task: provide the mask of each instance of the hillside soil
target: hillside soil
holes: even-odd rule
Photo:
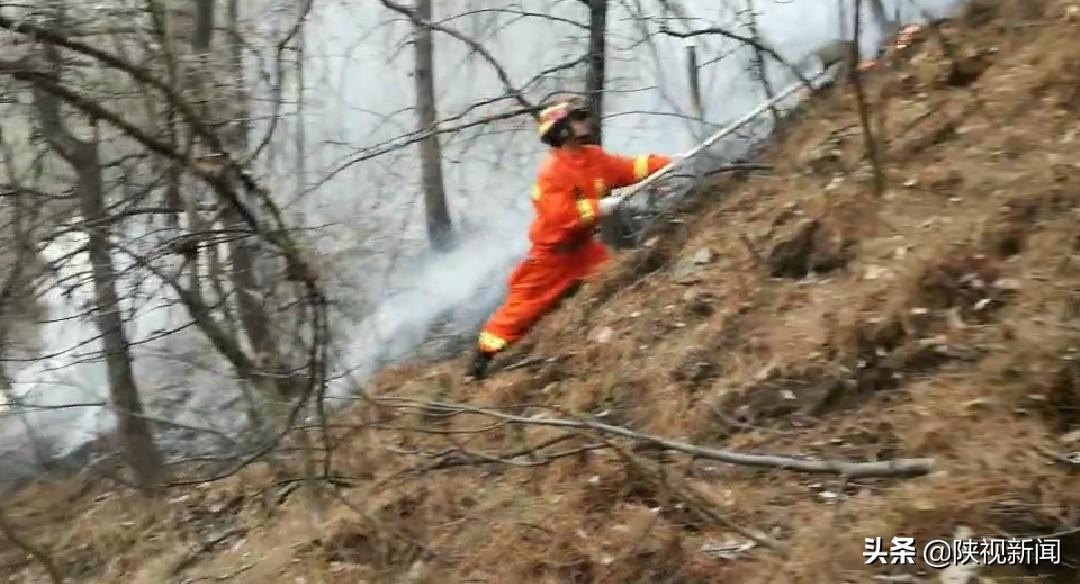
[[[975,575],[984,582],[1076,582],[1080,560],[1080,454],[1080,354],[1080,6],[1064,1],[977,2],[956,18],[931,24],[862,77],[890,189],[876,197],[852,87],[836,86],[812,97],[762,159],[774,169],[719,179],[702,188],[640,248],[623,254],[504,357],[490,380],[461,384],[466,357],[437,365],[402,366],[383,374],[365,401],[336,418],[334,464],[341,477],[317,499],[261,463],[213,483],[176,489],[155,506],[111,483],[76,480],[30,487],[2,504],[10,527],[51,556],[71,582],[496,583],[705,583],[976,582],[926,565],[921,553],[928,540],[958,537],[1058,537],[1062,561],[986,567]],[[732,464],[713,450],[859,462],[930,458],[929,472],[880,477]],[[914,537],[916,563],[866,565],[863,538]],[[43,582],[45,573],[32,558],[0,537],[0,576],[11,582]],[[668,444],[611,434],[598,423],[711,449],[692,457]]]

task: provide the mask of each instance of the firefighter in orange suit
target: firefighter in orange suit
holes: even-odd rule
[[[524,336],[540,317],[549,310],[569,291],[607,260],[607,249],[592,237],[598,218],[612,213],[616,201],[605,196],[614,188],[624,187],[640,181],[667,165],[672,158],[654,154],[631,157],[612,154],[591,143],[593,121],[585,103],[579,99],[573,98],[542,110],[539,121],[540,140],[551,147],[530,193],[536,214],[529,231],[531,246],[527,255],[515,268],[508,280],[508,296],[481,329],[475,355],[469,367],[468,376],[482,380],[493,356]]]

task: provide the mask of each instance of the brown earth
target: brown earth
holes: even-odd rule
[[[902,536],[951,539],[961,525],[984,537],[1060,536],[1063,564],[986,569],[983,582],[1075,582],[1080,555],[1080,486],[1067,453],[1080,448],[1080,367],[1080,157],[1080,7],[1067,1],[1032,0],[1022,3],[975,1],[963,16],[919,31],[913,44],[865,78],[891,189],[875,199],[852,90],[839,86],[814,97],[765,161],[776,165],[772,172],[726,178],[708,186],[647,247],[627,253],[548,319],[501,364],[533,359],[475,386],[456,382],[465,360],[431,366],[402,366],[381,376],[370,402],[345,413],[334,460],[345,484],[326,501],[323,520],[307,512],[305,493],[292,494],[261,464],[213,484],[172,492],[168,504],[153,507],[115,489],[73,481],[25,490],[4,505],[22,536],[49,551],[73,582],[499,583],[939,582],[940,571],[922,566],[865,566],[862,538]],[[715,449],[860,461],[932,457],[933,471],[919,477],[859,478],[742,466],[690,457],[583,430],[545,448],[535,446],[566,431],[532,424],[495,425],[484,415],[407,407],[395,398],[444,401],[520,414],[594,420]],[[42,582],[44,573],[23,553],[0,546],[0,574],[12,582]]]

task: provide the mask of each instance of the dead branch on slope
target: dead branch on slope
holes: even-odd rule
[[[425,401],[406,398],[381,397],[373,400],[378,404],[401,409],[419,409],[429,412],[440,412],[446,415],[474,414],[504,421],[510,425],[555,427],[597,432],[603,435],[620,437],[646,443],[655,448],[689,454],[699,458],[720,461],[738,465],[813,473],[829,473],[854,478],[908,477],[925,475],[932,470],[935,461],[927,458],[901,459],[873,462],[858,462],[839,460],[816,460],[784,456],[739,452],[710,448],[634,431],[623,427],[597,422],[551,417],[539,414],[528,417],[505,413],[499,410],[444,402]]]

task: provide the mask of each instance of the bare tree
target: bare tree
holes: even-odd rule
[[[605,84],[608,0],[580,0],[588,9],[589,36],[587,53],[588,57],[586,73],[585,91],[588,96],[593,118],[597,121],[595,140],[598,145],[602,143],[602,126],[600,122],[603,118],[604,108],[603,103]]]
[[[869,106],[867,101],[859,67],[855,65],[851,71],[851,79],[855,94],[859,116],[863,131],[867,154],[872,167],[874,191],[875,197],[881,197],[887,188],[886,180],[881,161],[878,144],[871,127]],[[859,47],[861,31],[862,0],[856,0],[853,21],[853,41],[850,46],[852,63],[859,63]]]
[[[700,142],[704,140],[704,123],[705,119],[700,80],[700,66],[698,62],[697,47],[692,39],[685,39],[685,50],[688,86],[692,111],[696,121],[693,127],[693,134],[695,141]]]
[[[91,235],[89,249],[98,295],[95,313],[105,338],[114,409],[120,417],[120,434],[127,445],[142,446],[130,458],[143,476],[151,474],[150,456],[138,456],[154,446],[152,439],[132,439],[148,418],[132,408],[139,405],[130,359],[129,340],[123,336],[117,273],[111,254],[130,260],[125,275],[141,270],[188,310],[193,325],[245,381],[269,390],[276,403],[287,403],[281,396],[299,397],[290,412],[281,411],[281,431],[259,451],[262,456],[278,445],[294,423],[300,407],[312,400],[319,404],[325,379],[326,304],[315,270],[284,223],[280,209],[259,182],[241,166],[245,152],[236,152],[239,137],[226,126],[236,115],[219,105],[231,99],[219,87],[234,88],[236,83],[217,87],[209,82],[221,69],[207,66],[213,30],[213,0],[200,0],[193,30],[184,30],[184,22],[169,23],[170,11],[156,11],[158,34],[190,40],[200,62],[184,73],[154,60],[158,48],[150,44],[138,61],[129,59],[119,38],[116,53],[93,46],[55,26],[41,26],[35,18],[11,18],[0,14],[0,27],[46,45],[46,57],[61,47],[82,58],[69,58],[70,68],[101,75],[62,75],[56,58],[50,70],[38,55],[16,61],[0,61],[0,73],[31,86],[51,148],[75,170],[83,211],[78,227]],[[209,247],[230,246],[241,239],[264,241],[278,250],[284,273],[280,280],[297,283],[298,298],[284,309],[303,316],[302,323],[311,329],[283,335],[272,327],[284,321],[260,304],[259,323],[267,335],[254,335],[253,345],[273,339],[299,348],[296,359],[308,361],[295,367],[296,375],[283,375],[266,365],[265,355],[244,347],[222,322],[223,306],[203,295],[195,262],[180,257],[189,277],[185,286],[166,252],[176,240],[206,243]],[[105,201],[109,188],[101,178],[108,167],[130,175],[125,160],[161,159],[200,179],[190,183],[208,186],[216,201],[184,188],[177,189],[189,213],[185,233],[154,246],[158,233],[148,220],[148,231],[132,237],[122,219],[132,216],[175,215],[175,209],[142,209],[141,202],[157,183],[127,201]],[[144,120],[124,109],[123,95],[140,94],[124,84],[125,77],[145,94],[159,94],[176,114],[176,139],[158,138],[164,125],[152,112]],[[59,112],[64,103],[90,120],[91,138],[68,129],[80,116]],[[142,149],[104,165],[100,152],[132,147]],[[99,139],[98,124],[110,126],[107,140]],[[209,212],[216,216],[205,222],[198,216]]]
[[[306,84],[305,77],[306,35],[303,27],[296,34],[296,62],[295,66],[296,104],[295,155],[296,190],[295,197],[300,198],[304,195],[307,179],[307,152],[305,118],[305,96]],[[229,17],[233,51],[232,62],[239,78],[242,78],[243,69],[242,62],[243,54],[239,33],[237,29],[238,13],[238,0],[229,0]],[[243,94],[243,84],[238,84],[238,94]],[[246,126],[242,134],[247,135]],[[305,8],[300,6],[301,12]]]
[[[95,319],[102,338],[109,381],[110,401],[117,414],[118,422],[117,436],[127,463],[134,473],[135,484],[148,493],[161,484],[164,474],[163,458],[157,448],[150,425],[143,415],[143,409],[135,377],[117,289],[118,277],[111,258],[109,218],[106,208],[99,148],[98,121],[90,119],[91,136],[88,140],[76,137],[64,122],[57,97],[35,86],[34,101],[44,137],[50,146],[76,173],[81,216],[88,239],[87,245],[95,294]],[[46,43],[44,51],[56,74],[60,74],[60,59],[58,49]]]
[[[273,296],[272,288],[259,281],[257,268],[259,249],[253,237],[234,237],[229,240],[228,251],[231,262],[231,277],[241,326],[255,356],[255,365],[272,372],[276,380],[269,398],[274,401],[291,394],[287,378],[283,376],[285,361],[271,327],[273,320],[267,312],[267,299]],[[225,148],[234,152],[245,152],[248,147],[248,137],[242,120],[248,117],[245,102],[236,98],[245,94],[242,64],[234,62],[230,72],[234,89],[230,92],[215,91],[215,52],[213,46],[216,10],[216,0],[198,0],[196,7],[195,29],[192,38],[192,51],[198,61],[192,72],[193,83],[203,103],[203,117],[212,123],[224,125],[231,124],[233,130],[225,133]],[[226,205],[223,220],[227,228],[240,229],[244,222],[235,207]],[[229,49],[233,59],[239,58],[236,38],[235,34]],[[234,7],[230,5],[230,18],[235,18]],[[192,225],[192,230],[198,230],[201,225]],[[217,107],[227,103],[233,104],[226,107]],[[235,29],[235,21],[229,26]]]
[[[39,321],[44,317],[42,304],[36,296],[32,280],[41,270],[41,261],[36,251],[35,243],[37,235],[34,228],[42,209],[42,204],[28,204],[29,197],[22,189],[20,178],[14,168],[15,155],[0,130],[0,151],[4,155],[8,187],[12,189],[9,199],[11,206],[11,223],[4,231],[12,234],[3,242],[6,261],[7,253],[14,252],[9,264],[5,265],[6,275],[0,288],[0,356],[6,356],[10,351],[11,338],[35,335],[36,331],[20,330],[19,321]],[[49,464],[49,453],[45,443],[30,420],[27,413],[20,408],[22,401],[13,388],[6,362],[0,361],[0,393],[23,425],[37,464],[44,469]]]
[[[870,5],[874,21],[881,27],[883,34],[887,37],[895,34],[899,27],[899,5],[897,5],[894,15],[890,18],[885,9],[883,0],[868,0]]]
[[[442,172],[442,153],[438,134],[430,133],[420,144],[422,183],[427,231],[431,245],[437,251],[447,251],[453,246],[453,230],[448,208]],[[415,58],[414,78],[419,132],[429,132],[437,128],[437,110],[434,83],[434,64],[433,37],[431,27],[416,23],[414,40]],[[417,0],[414,15],[423,22],[432,22],[432,0]]]
[[[608,0],[580,0],[588,9],[589,32],[587,54],[585,82],[585,91],[595,124],[594,144],[603,145],[603,126],[606,59]],[[633,239],[619,214],[614,213],[600,218],[599,223],[602,240],[608,245],[617,248],[627,248],[633,246]]]

